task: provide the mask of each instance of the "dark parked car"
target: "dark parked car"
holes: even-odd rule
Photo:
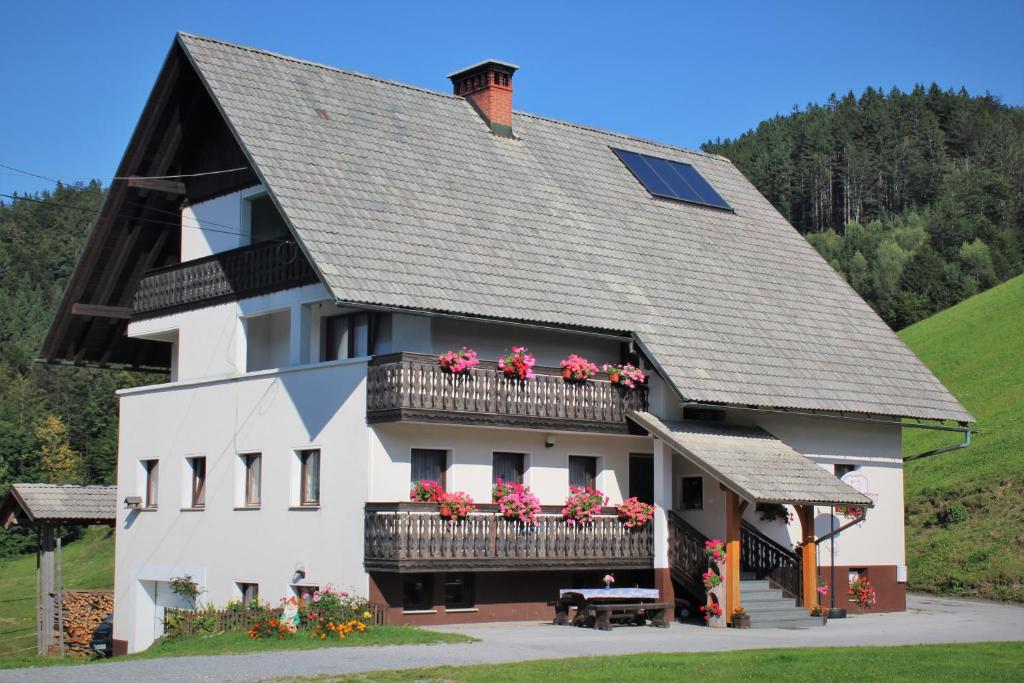
[[[98,655],[102,657],[110,657],[112,654],[112,639],[113,627],[112,623],[113,619],[112,615],[109,615],[93,630],[90,646],[93,651]]]

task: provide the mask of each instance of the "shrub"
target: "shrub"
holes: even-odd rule
[[[964,525],[968,519],[968,512],[963,503],[957,501],[948,506],[943,512],[941,520],[944,526],[948,527]]]
[[[311,636],[317,638],[337,637],[344,638],[354,630],[362,633],[372,621],[372,614],[369,610],[369,602],[364,598],[351,595],[345,591],[336,591],[330,585],[322,590],[315,592],[310,599],[301,601],[298,606],[298,613],[300,625],[311,632]],[[361,627],[355,626],[354,622],[362,625]]]

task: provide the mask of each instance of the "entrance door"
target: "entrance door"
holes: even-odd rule
[[[634,453],[629,455],[629,497],[637,497],[640,501],[653,504],[654,500],[653,459],[653,454],[638,454]]]

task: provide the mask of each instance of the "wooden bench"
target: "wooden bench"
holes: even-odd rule
[[[612,622],[621,623],[630,623],[638,625],[645,625],[647,619],[651,619],[651,625],[660,628],[667,628],[668,624],[665,618],[667,610],[672,607],[672,603],[647,602],[643,603],[594,604],[588,606],[589,610],[595,617],[594,628],[607,631],[612,630]]]

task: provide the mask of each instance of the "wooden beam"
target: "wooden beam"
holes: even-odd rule
[[[156,191],[171,195],[187,195],[186,187],[184,182],[176,180],[158,178],[130,177],[127,180],[128,187]]]
[[[129,319],[131,316],[131,309],[127,307],[120,307],[95,304],[73,303],[71,310],[72,315],[119,319]]]
[[[742,509],[739,495],[731,490],[726,490],[726,534],[725,543],[726,547],[725,578],[725,615],[728,622],[732,622],[732,612],[741,605],[740,582],[741,525]]]
[[[796,510],[801,525],[802,543],[802,551],[801,555],[802,569],[803,606],[810,611],[818,605],[817,580],[816,543],[814,529],[814,505],[797,505]]]

